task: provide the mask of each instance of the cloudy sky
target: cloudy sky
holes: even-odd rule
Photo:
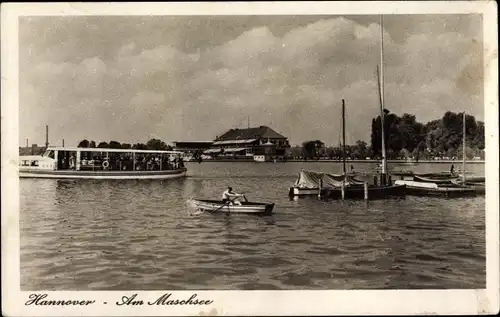
[[[83,138],[99,141],[144,142],[149,138],[156,137],[166,141],[185,140],[211,140],[232,127],[246,128],[248,116],[252,126],[267,125],[290,138],[293,145],[305,140],[319,139],[328,144],[337,144],[339,140],[341,99],[345,98],[347,109],[347,141],[369,140],[371,119],[379,114],[376,78],[376,67],[379,62],[380,28],[378,16],[256,16],[126,17],[120,16],[74,17],[24,17],[20,19],[19,37],[20,71],[20,144],[44,143],[44,125],[49,124],[51,144],[58,145],[64,137],[66,145],[73,146]],[[401,15],[384,17],[385,75],[386,108],[400,115],[406,112],[415,114],[421,122],[439,118],[447,111],[466,111],[483,121],[482,73],[482,21],[480,15]]]

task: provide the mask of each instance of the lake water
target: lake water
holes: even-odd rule
[[[225,163],[205,162],[187,164],[190,176],[186,179],[162,181],[137,181],[21,179],[21,224],[21,290],[99,290],[266,289],[407,289],[485,288],[485,197],[455,199],[408,197],[402,200],[362,201],[319,201],[313,197],[296,200],[288,199],[288,191],[301,169],[341,172],[341,165],[337,163]],[[276,203],[273,216],[207,214],[192,217],[187,202],[192,197],[219,199],[222,192],[230,184],[236,191],[245,192],[250,200]],[[433,172],[450,170],[447,164],[422,164],[412,167],[395,167],[395,169],[413,169],[419,172]],[[466,167],[474,174],[484,174],[484,164],[470,164]],[[356,170],[372,170],[375,164],[358,164]]]

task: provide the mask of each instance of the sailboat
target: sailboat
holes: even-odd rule
[[[393,197],[401,197],[405,196],[405,191],[406,185],[402,184],[396,184],[394,185],[383,183],[383,177],[381,177],[381,184],[370,184],[366,181],[356,177],[356,174],[348,173],[346,167],[345,144],[345,101],[342,99],[342,120],[343,140],[342,144],[343,152],[343,174],[320,173],[309,171],[302,171],[294,186],[289,191],[291,196],[318,195],[319,198],[342,199],[383,199]]]
[[[393,196],[400,197],[405,195],[405,184],[396,184],[392,185],[387,173],[387,163],[385,143],[384,123],[383,86],[383,35],[382,18],[381,20],[381,45],[380,56],[381,62],[380,75],[377,67],[379,95],[380,101],[382,136],[382,157],[380,178],[371,185],[363,180],[357,179],[355,174],[350,174],[346,172],[345,129],[345,102],[342,98],[342,124],[343,174],[339,175],[309,171],[301,171],[293,187],[289,189],[289,196],[319,195],[317,197],[340,198],[363,198],[374,199],[387,198]]]
[[[461,179],[459,176],[451,177],[441,177],[443,178],[430,177],[414,176],[414,180],[399,180],[395,181],[395,184],[406,185],[408,195],[421,196],[434,196],[457,197],[485,195],[484,177],[472,177],[467,180],[466,175],[466,115],[464,111],[463,116],[463,131],[462,166]]]

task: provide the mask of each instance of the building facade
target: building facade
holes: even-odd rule
[[[204,151],[204,154],[212,156],[216,158],[245,158],[258,161],[280,160],[284,158],[287,150],[290,146],[288,138],[278,133],[272,129],[266,126],[260,126],[258,127],[243,129],[231,129],[215,139],[210,149]]]
[[[176,151],[182,152],[186,154],[193,154],[198,151],[203,152],[212,147],[213,141],[176,141],[174,142],[173,143],[173,150]]]

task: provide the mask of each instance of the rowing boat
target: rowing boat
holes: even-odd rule
[[[398,185],[406,185],[406,194],[412,196],[428,196],[453,197],[462,197],[477,196],[484,195],[485,191],[484,187],[478,186],[463,186],[452,184],[447,184],[445,185],[427,182],[413,181],[402,180],[398,180],[393,184]]]
[[[260,214],[271,214],[274,207],[274,203],[268,203],[246,202],[241,202],[241,205],[235,204],[229,204],[220,200],[193,199],[192,203],[196,209],[203,211],[212,212],[235,213]]]
[[[412,180],[419,182],[431,183],[442,184],[452,184],[453,180],[458,178],[458,176],[435,176],[427,177],[418,175],[414,175]]]

